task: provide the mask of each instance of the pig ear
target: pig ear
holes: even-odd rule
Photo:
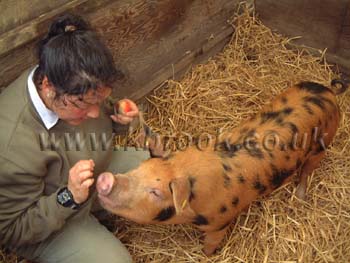
[[[184,212],[185,210],[193,212],[191,208],[190,207],[189,200],[191,189],[190,183],[187,177],[181,177],[180,178],[176,178],[171,181],[169,185],[172,192],[173,200],[176,212],[176,214],[180,214]]]

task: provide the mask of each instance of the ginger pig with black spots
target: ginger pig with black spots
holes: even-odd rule
[[[294,173],[301,179],[296,191],[296,197],[304,199],[308,175],[318,166],[325,155],[325,151],[335,135],[340,122],[340,112],[336,100],[336,94],[344,92],[347,87],[342,81],[332,80],[332,87],[339,83],[342,87],[335,92],[329,88],[313,82],[302,82],[287,89],[257,114],[231,131],[221,135],[212,147],[199,148],[195,145],[161,158],[152,158],[143,162],[139,167],[125,174],[113,174],[108,172],[100,174],[97,181],[97,190],[101,204],[111,212],[142,224],[173,224],[192,223],[205,232],[204,253],[209,256],[216,250],[229,226],[241,211],[246,209],[255,200],[272,192],[290,180]]]

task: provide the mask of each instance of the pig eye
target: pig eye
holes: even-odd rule
[[[148,191],[150,194],[158,199],[164,200],[162,199],[164,199],[164,195],[163,193],[160,189],[156,188],[152,188],[148,189]]]
[[[160,197],[159,192],[158,194],[156,190],[151,190],[150,193],[156,195],[154,196]]]

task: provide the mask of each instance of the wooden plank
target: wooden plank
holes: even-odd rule
[[[0,3],[1,16],[0,17],[0,34],[1,34],[17,27],[43,14],[47,12],[63,5],[71,0],[44,0],[46,1],[38,0],[30,0],[32,1],[24,0],[15,0],[17,1],[9,0],[2,0]]]
[[[21,46],[31,42],[41,35],[45,33],[52,19],[59,14],[70,11],[75,10],[76,13],[82,14],[84,13],[100,7],[111,1],[105,0],[72,0],[68,1],[63,1],[67,3],[59,5],[52,9],[41,14],[35,19],[16,27],[9,31],[7,31],[0,35],[0,56],[3,56]],[[37,7],[33,8],[33,14],[38,13]],[[24,2],[29,6],[30,1]],[[14,23],[18,23],[17,19]],[[38,9],[41,11],[41,8]]]
[[[330,64],[335,72],[340,72],[345,76],[350,77],[349,75],[350,71],[350,59],[345,58],[337,55],[338,54],[333,53],[329,53],[325,52],[325,58],[328,64]],[[286,46],[287,48],[295,50],[301,48],[306,50],[311,53],[310,54],[318,57],[322,54],[324,50],[319,49],[308,46],[298,44],[288,43]]]
[[[262,22],[270,28],[286,36],[291,37],[299,36],[302,38],[291,41],[291,47],[303,47],[308,49],[311,53],[320,54],[320,50],[327,49],[326,58],[329,63],[336,64],[339,70],[348,73],[350,69],[350,0],[340,0],[336,1],[330,0],[310,0],[306,1],[302,0],[296,0],[292,1],[286,0],[281,0],[277,1],[271,0],[260,0],[255,2],[256,11]]]
[[[120,98],[127,97],[136,100],[138,100],[149,93],[152,89],[158,86],[163,84],[165,80],[171,79],[178,80],[186,73],[190,66],[201,63],[207,60],[207,59],[221,51],[231,38],[232,32],[232,27],[229,27],[211,39],[204,40],[198,48],[185,54],[176,61],[167,65],[155,72],[153,74],[149,82],[144,84],[145,85],[135,87],[131,92],[125,87],[118,89],[117,94]]]
[[[151,9],[146,2],[141,1],[131,6],[124,8],[124,12],[117,11],[121,6],[117,3],[108,7],[111,11],[107,16],[104,12],[103,21],[98,18],[92,18],[92,22],[99,25],[101,30],[113,52],[115,58],[123,67],[123,71],[127,74],[128,85],[118,88],[119,94],[127,94],[131,86],[136,93],[145,94],[152,88],[173,75],[173,70],[169,65],[174,64],[188,52],[195,53],[195,50],[200,50],[204,42],[212,36],[225,32],[226,37],[233,32],[232,27],[227,24],[226,20],[233,15],[236,1],[219,0],[215,1],[185,1],[166,0],[162,1],[154,1]],[[118,29],[111,29],[110,25],[112,20],[117,20],[119,25]],[[139,26],[132,26],[136,19]],[[132,14],[131,17],[124,14]],[[178,68],[174,68],[175,74]],[[164,73],[159,75],[159,71]],[[213,42],[220,41],[215,39]],[[191,63],[187,61],[188,66]],[[150,84],[150,77],[152,80]]]
[[[350,65],[350,2],[349,0],[346,16],[345,14],[341,28],[340,36],[337,43],[335,55],[345,60],[346,59],[348,60]],[[349,75],[350,73],[350,66],[349,67]]]
[[[135,98],[140,97],[168,78],[177,77],[192,64],[203,60],[209,55],[215,54],[228,40],[234,30],[226,21],[233,16],[235,7],[239,0],[174,0],[152,1],[130,0],[119,0],[85,16],[97,29],[111,49],[116,62],[126,74],[126,80],[123,84],[119,84],[117,92],[119,96],[127,96],[131,95]],[[5,79],[0,79],[0,85],[6,85],[28,66],[35,63],[35,59],[31,52],[35,42],[31,42],[24,48],[19,48],[13,53],[0,59],[0,75],[7,75]]]
[[[340,28],[344,18],[349,2],[349,0],[307,0],[296,0],[292,1],[288,0],[281,0],[277,1],[273,0],[260,0],[255,2],[256,6],[256,11],[263,23],[272,29],[274,29],[283,34],[290,37],[300,36],[303,38],[293,41],[297,44],[301,44],[320,49],[328,48],[331,53],[335,53],[336,44],[339,37]]]

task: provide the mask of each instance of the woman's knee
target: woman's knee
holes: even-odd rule
[[[126,263],[132,262],[131,256],[125,246],[116,237],[97,221],[91,214],[84,222],[75,222],[70,224],[53,240],[50,243],[44,250],[40,257],[40,262],[52,262],[71,263],[82,262],[86,263],[103,262]]]

